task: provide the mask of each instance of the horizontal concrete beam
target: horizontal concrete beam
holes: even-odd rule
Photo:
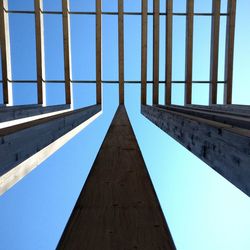
[[[210,106],[202,105],[186,105],[187,107],[192,108],[199,109],[197,108],[208,109],[215,111],[220,111],[231,112],[239,114],[249,114],[250,116],[250,106],[248,105],[239,105],[235,104],[225,105],[218,104],[216,105],[208,105]]]
[[[70,105],[57,105],[44,107],[40,105],[30,105],[24,106],[26,105],[22,105],[20,106],[9,106],[4,108],[0,108],[0,123],[13,120],[30,117],[48,113],[53,112],[60,111],[68,109],[70,109]]]
[[[241,128],[250,129],[250,117],[248,116],[243,116],[240,114],[229,112],[231,113],[225,112],[219,112],[215,110],[207,109],[199,109],[191,108],[180,106],[171,106],[173,105],[168,106],[158,105],[160,108],[172,111],[180,112],[180,113],[192,115],[193,116],[211,120],[212,121],[220,122],[226,124],[227,124]]]
[[[53,116],[40,119],[0,130],[0,194],[2,194],[23,177],[62,146],[85,127],[92,121],[101,114],[101,105],[95,105],[89,107]]]
[[[141,108],[142,114],[157,126],[167,133],[176,140],[219,173],[229,181],[250,197],[250,130],[242,128],[236,124],[234,126],[213,120],[208,117],[207,119],[199,117],[195,115],[166,109],[154,106],[143,106]]]

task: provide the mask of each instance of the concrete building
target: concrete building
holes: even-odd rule
[[[12,83],[28,81],[12,79],[8,14],[13,13],[27,14],[31,11],[8,10],[8,0],[2,0],[0,4],[0,12],[3,98],[4,102],[0,109],[0,132],[1,138],[0,163],[0,194],[5,192],[89,124],[102,114],[102,55],[102,15],[118,15],[118,24],[119,78],[115,82],[119,87],[119,106],[104,141],[58,245],[59,249],[175,249],[175,245],[160,206],[124,106],[124,84],[129,82],[124,79],[124,15],[137,15],[141,17],[141,85],[141,111],[144,116],[175,139],[229,181],[249,196],[250,192],[250,106],[232,104],[233,65],[234,45],[236,0],[228,0],[227,13],[220,13],[220,0],[213,0],[212,13],[194,13],[194,0],[187,0],[185,13],[173,13],[173,0],[166,0],[166,12],[160,12],[159,0],[154,0],[153,12],[148,12],[148,0],[141,0],[142,9],[140,13],[124,12],[124,0],[118,0],[118,12],[102,12],[102,0],[96,0],[96,11],[92,13],[69,11],[70,0],[62,0],[62,12],[43,11],[43,0],[34,0],[35,9],[31,13],[35,15],[36,52],[37,84],[37,105],[12,106]],[[96,36],[96,105],[74,110],[72,91],[71,41],[70,24],[70,15],[95,15]],[[65,105],[46,106],[45,89],[46,81],[45,77],[44,30],[44,14],[62,14],[63,26]],[[171,98],[172,84],[177,82],[172,80],[172,52],[173,18],[176,14],[186,16],[185,81],[181,82],[185,85],[185,106],[173,105]],[[210,81],[194,81],[192,76],[193,68],[193,21],[195,16],[211,16],[211,36]],[[147,78],[147,69],[148,23],[148,16],[153,16],[153,81],[152,106],[147,103],[147,84],[151,83]],[[227,16],[226,33],[225,77],[223,82],[218,81],[219,29],[221,16]],[[159,81],[159,40],[160,32],[159,25],[160,15],[166,16],[165,73],[165,82]],[[192,105],[192,86],[196,82],[209,84],[209,106]],[[219,83],[224,83],[224,105],[217,104],[217,87]],[[159,84],[165,84],[165,105],[159,105]],[[86,78],[77,83],[89,82]]]

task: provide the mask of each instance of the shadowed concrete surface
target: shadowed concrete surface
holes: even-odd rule
[[[60,114],[35,120],[6,128],[0,129],[0,195],[3,193],[20,179],[37,166],[45,159],[63,145],[77,133],[75,132],[80,132],[81,127],[86,125],[96,116],[101,113],[101,105],[94,105],[62,114]]]
[[[201,108],[195,109],[195,105],[191,108],[178,106],[150,106],[142,105],[141,111],[143,115],[156,125],[175,139],[202,160],[212,167],[216,171],[250,197],[250,116],[246,113],[240,115],[239,113],[235,114],[236,110],[230,107],[228,112],[227,106],[223,107],[219,105],[218,109],[215,107],[203,109]]]
[[[140,249],[144,250],[163,249],[176,249],[173,242],[147,170],[141,153],[131,126],[124,106],[120,105],[117,111],[85,184],[83,188],[59,243],[57,249],[82,249],[97,250]]]

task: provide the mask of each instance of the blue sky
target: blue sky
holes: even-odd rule
[[[250,226],[250,199],[226,180],[171,138],[143,117],[140,113],[140,85],[125,85],[125,98],[127,110],[144,158],[177,248],[181,250],[250,250],[249,230]],[[100,117],[0,198],[0,250],[25,249],[54,249],[59,239],[94,160],[118,104],[118,86],[106,83],[103,87],[104,95],[104,114]],[[13,71],[13,79],[22,79],[31,80],[36,78],[34,15],[10,14],[11,47]],[[237,5],[234,74],[233,103],[250,104],[249,94],[250,42],[249,14],[250,4],[249,0],[238,0]],[[95,80],[95,47],[94,16],[79,16],[75,15],[71,18],[73,80],[86,79]],[[45,15],[46,80],[63,80],[62,16]],[[194,80],[208,80],[209,74],[210,34],[211,17],[195,17],[194,30]],[[125,17],[125,80],[140,80],[140,17]],[[103,80],[118,80],[117,16],[103,16]],[[185,24],[185,17],[174,17],[173,52],[173,80],[184,80]],[[95,86],[91,84],[75,84],[73,88],[76,107],[91,105],[95,102]],[[15,84],[14,89],[14,104],[36,103],[36,84]],[[48,105],[64,103],[64,85],[60,84],[48,84],[47,89]],[[193,99],[195,103],[208,104],[208,84],[195,84],[193,88]],[[219,80],[223,80],[225,29],[225,18],[221,19],[221,27],[219,71]],[[164,45],[165,37],[164,25],[165,17],[161,17],[160,62],[160,79],[164,81]],[[79,10],[94,11],[95,7],[94,1],[71,0],[71,10]],[[33,0],[9,0],[10,9],[33,10]],[[149,17],[148,80],[152,80],[152,18]],[[184,94],[184,85],[176,83],[173,87],[173,103],[183,104]],[[195,0],[195,11],[200,12],[210,12],[212,0]],[[125,0],[125,11],[140,11],[140,0]],[[44,0],[44,9],[49,10],[61,10],[59,0]],[[103,0],[103,11],[117,11],[117,4],[116,0]],[[174,12],[185,12],[185,0],[174,0]],[[219,88],[218,102],[222,102],[223,84]],[[148,85],[148,103],[151,102],[151,85]],[[226,1],[222,0],[222,12],[226,11],[225,5]],[[161,87],[160,100],[163,101],[163,87]],[[161,0],[161,8],[163,12],[165,1]],[[149,3],[149,11],[152,11],[152,0]]]

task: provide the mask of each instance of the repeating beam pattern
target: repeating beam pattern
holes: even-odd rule
[[[153,5],[154,12],[153,19],[153,104],[158,104],[159,98],[159,0],[154,0]]]
[[[71,65],[71,43],[70,24],[70,19],[68,11],[69,11],[69,0],[62,0],[63,18],[63,32],[64,52],[64,63],[65,83],[65,94],[66,104],[71,104],[73,107],[72,93],[71,74],[72,74]]]
[[[172,35],[173,15],[173,0],[168,0],[166,4],[166,11],[167,15],[166,18],[166,77],[165,96],[165,103],[168,105],[172,104],[171,103],[171,94],[172,88],[171,84],[172,78]]]
[[[101,94],[102,96],[101,90],[102,72],[102,38],[101,40],[102,33],[102,25],[101,18],[102,20],[101,13],[102,9],[101,0],[96,0],[96,100],[97,104],[101,104],[101,98],[102,100]]]
[[[123,0],[118,0],[118,30],[119,56],[119,102],[120,104],[124,104],[124,21],[123,8],[124,8],[123,4]]]
[[[36,52],[37,80],[37,95],[38,101],[37,99],[38,104],[42,104],[42,105],[46,106],[46,102],[45,83],[44,81],[45,77],[45,65],[44,44],[44,24],[42,10],[43,12],[43,0],[34,0],[35,12],[35,17],[36,37]]]
[[[185,73],[185,81],[186,79],[185,88],[185,104],[191,104],[192,102],[192,80],[193,52],[193,18],[194,4],[194,0],[187,0],[187,6],[186,29],[186,54]]]
[[[213,14],[212,19],[211,40],[211,48],[210,69],[210,78],[209,99],[209,104],[216,104],[217,102],[217,91],[218,71],[218,65],[219,45],[219,40],[220,20],[220,11],[221,1],[219,0],[213,0],[213,9],[212,7]]]
[[[0,35],[1,47],[2,65],[2,69],[3,89],[3,100],[4,104],[8,105],[12,105],[13,103],[12,88],[11,79],[12,81],[11,59],[10,46],[9,25],[9,20],[8,13],[4,10],[8,10],[8,0],[1,0],[0,3]]]
[[[226,43],[225,64],[225,79],[226,83],[224,89],[224,104],[231,104],[232,102],[232,92],[233,72],[233,68],[234,48],[235,26],[235,18],[236,4],[236,0],[228,0],[228,15],[227,19],[226,36]]]
[[[147,88],[147,29],[148,23],[147,18],[148,0],[142,0],[142,9],[141,26],[142,28],[141,33],[142,31],[141,39],[141,102],[142,104],[146,104]]]

